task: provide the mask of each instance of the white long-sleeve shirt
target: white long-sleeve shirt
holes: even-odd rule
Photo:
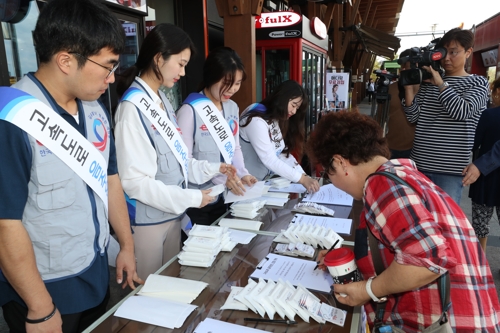
[[[200,190],[194,189],[183,189],[176,185],[166,185],[154,177],[157,173],[157,154],[144,128],[135,105],[129,102],[121,102],[118,107],[115,117],[115,139],[118,169],[123,188],[129,197],[138,200],[147,205],[169,213],[181,214],[188,208],[201,206],[202,194]],[[220,163],[209,163],[205,161],[200,161],[190,158],[188,164],[189,180],[194,183],[203,184],[219,173]],[[139,83],[148,90],[148,94],[153,97],[153,101],[158,105],[158,112],[162,111],[161,107],[162,102],[159,96],[149,88],[143,80],[136,78]],[[168,102],[164,100],[165,108],[172,108]]]
[[[304,171],[291,154],[287,158],[285,154],[276,154],[277,151],[275,143],[271,138],[269,126],[264,118],[258,117],[253,117],[250,123],[244,127],[240,127],[240,137],[247,142],[249,142],[263,165],[272,172],[281,176],[293,182],[298,182],[304,173]],[[274,137],[282,137],[278,122],[274,120],[274,128],[278,131]],[[281,139],[280,143],[281,151],[285,146],[283,139]],[[245,119],[242,123],[246,123]]]

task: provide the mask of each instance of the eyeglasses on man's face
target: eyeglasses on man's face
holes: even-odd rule
[[[70,52],[68,53],[76,55],[95,64],[105,69],[109,72],[105,79],[107,79],[116,71],[120,64],[118,61],[116,64],[114,64],[112,68],[110,68],[92,60],[76,52]]]

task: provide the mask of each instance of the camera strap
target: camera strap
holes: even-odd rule
[[[441,325],[448,321],[446,312],[448,311],[451,306],[450,295],[450,282],[449,273],[447,272],[438,278],[438,288],[440,295],[443,312],[439,320]],[[379,248],[378,247],[378,241],[368,227],[369,246],[373,264],[376,274],[379,275],[384,271],[384,268]],[[368,179],[373,176],[379,175],[387,177],[391,179],[395,182],[408,187],[414,191],[418,196],[418,193],[413,186],[412,186],[395,174],[387,171],[371,173],[367,178]],[[375,327],[383,326],[382,323],[387,301],[382,303],[377,303],[375,314]],[[423,198],[419,198],[424,202]]]

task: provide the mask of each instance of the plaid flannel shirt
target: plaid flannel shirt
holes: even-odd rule
[[[394,259],[398,264],[426,267],[433,272],[441,274],[449,270],[451,285],[450,291],[452,306],[448,313],[451,326],[458,332],[500,332],[500,307],[494,282],[485,254],[481,248],[473,229],[460,207],[443,191],[424,176],[418,172],[413,161],[406,159],[388,161],[376,171],[388,171],[396,174],[417,190],[418,193],[384,176],[371,176],[365,184],[364,206],[360,219],[360,229],[369,227],[379,242],[383,264],[387,268]],[[389,295],[383,322],[391,323],[407,332],[419,332],[439,319],[442,309],[437,283],[434,282],[418,289],[398,294]],[[358,267],[365,279],[376,275],[370,254],[362,258],[357,256]],[[375,304],[371,302],[365,305],[369,323],[373,328]],[[368,239],[355,246],[364,246],[366,251],[356,252],[369,254]]]

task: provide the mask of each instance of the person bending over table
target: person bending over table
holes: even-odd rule
[[[255,103],[249,106],[242,114],[240,120],[240,130],[241,146],[248,170],[260,180],[272,174],[277,174],[293,182],[301,183],[309,192],[315,192],[319,190],[319,182],[307,175],[291,153],[296,152],[301,155],[304,139],[304,121],[308,104],[308,97],[302,86],[295,81],[289,80],[282,83],[268,96],[260,103]]]
[[[338,302],[352,306],[365,305],[371,330],[374,326],[376,301],[387,296],[382,322],[394,325],[395,329],[406,332],[421,332],[439,319],[443,311],[436,279],[448,271],[451,282],[451,307],[448,311],[448,320],[455,332],[499,332],[500,307],[495,286],[488,262],[471,225],[466,216],[453,199],[416,169],[414,162],[408,159],[388,160],[390,153],[381,128],[372,118],[355,112],[337,112],[322,117],[311,136],[307,146],[310,158],[322,165],[334,185],[350,194],[357,200],[364,200],[355,240],[356,263],[365,281],[334,285],[334,293]],[[371,232],[376,240],[384,270],[380,275],[376,275],[368,239]],[[385,171],[396,175],[406,182],[405,186],[386,176],[372,174]],[[326,269],[322,261],[326,251],[322,251],[318,257],[321,269]]]

